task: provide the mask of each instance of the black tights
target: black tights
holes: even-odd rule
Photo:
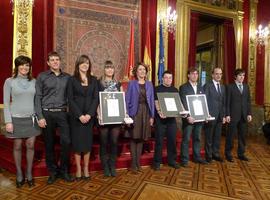
[[[143,140],[137,140],[131,139],[131,143],[130,146],[132,162],[131,163],[131,168],[134,169],[139,169],[140,167],[140,160],[142,152],[143,146]]]
[[[26,156],[27,164],[26,173],[26,177],[28,180],[32,180],[32,170],[34,155],[34,150],[35,136],[29,138],[27,138],[25,142],[26,146]],[[23,180],[23,174],[21,166],[22,156],[22,145],[23,139],[14,139],[13,155],[14,157],[16,167],[17,175],[16,174],[18,182]]]

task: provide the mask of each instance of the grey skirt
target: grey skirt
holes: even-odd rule
[[[36,119],[34,119],[34,122],[32,117],[12,117],[13,131],[13,133],[6,133],[6,137],[11,138],[28,138],[34,136],[40,135],[41,131],[37,123]]]

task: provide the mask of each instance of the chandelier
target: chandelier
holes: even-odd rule
[[[167,31],[175,36],[176,28],[177,19],[177,15],[175,10],[172,11],[170,6],[169,8],[168,6],[166,19],[167,23]]]
[[[262,25],[259,25],[257,30],[256,31],[256,41],[257,45],[262,46],[264,46],[267,41],[269,34],[270,33],[268,27],[263,28]]]

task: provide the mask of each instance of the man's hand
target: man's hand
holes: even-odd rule
[[[189,116],[188,118],[187,116],[188,123],[193,124],[195,120],[195,119]]]
[[[161,119],[162,118],[163,119],[167,117],[160,111],[158,111],[158,113]]]
[[[85,115],[81,115],[79,118],[80,121],[82,121],[80,122],[84,124],[87,123],[87,117],[86,119]]]
[[[47,124],[45,119],[44,118],[39,120],[38,119],[38,124],[40,128],[46,128],[46,126]]]
[[[250,115],[247,116],[247,121],[250,122],[252,121],[252,116]]]
[[[230,123],[231,119],[230,116],[226,116],[226,122],[229,123]]]
[[[91,116],[88,114],[86,114],[85,117],[87,120],[88,123],[91,119]]]

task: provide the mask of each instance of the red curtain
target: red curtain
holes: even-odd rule
[[[226,84],[229,83],[233,82],[234,78],[234,75],[233,75],[236,63],[236,52],[235,37],[234,28],[232,20],[225,20],[224,25],[224,60],[225,82]],[[239,67],[241,66],[236,66]]]
[[[5,79],[11,76],[12,74],[12,53],[13,39],[12,41],[13,35],[13,25],[12,6],[10,2],[11,1],[5,1],[1,0],[0,3],[1,12],[0,13],[0,28],[1,26],[0,33],[0,64],[1,68],[0,79],[0,104],[4,103],[3,102],[3,86]]]
[[[243,6],[244,13],[243,24],[243,43],[242,60],[242,67],[246,72],[247,78],[248,76],[248,66],[249,48],[249,6],[249,1],[244,1]]]
[[[188,63],[188,68],[193,67],[195,67],[196,63],[196,49],[197,33],[199,18],[199,13],[191,12],[190,25],[190,33],[189,46]]]
[[[175,77],[175,72],[174,74],[175,70],[175,38],[173,34],[172,33],[168,33],[168,58],[167,69],[173,73],[173,77]],[[176,0],[169,0],[169,5],[171,8],[171,10],[176,10]]]
[[[150,36],[151,44],[151,53],[152,71],[152,81],[155,82],[156,73],[155,68],[155,63],[156,51],[155,53],[156,47],[156,28],[157,4],[157,0],[142,0],[141,3],[141,60],[143,60],[144,54],[144,49],[146,41],[147,20],[148,17],[149,19]]]

